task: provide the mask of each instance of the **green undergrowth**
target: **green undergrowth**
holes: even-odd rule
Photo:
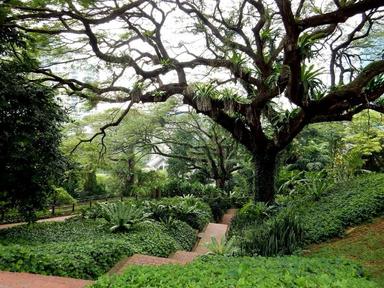
[[[292,208],[297,211],[302,218],[305,231],[305,238],[308,243],[317,243],[328,240],[334,237],[343,236],[344,232],[347,227],[360,224],[384,213],[384,174],[370,174],[361,176],[347,182],[337,184],[317,201],[302,201],[298,204],[293,203]]]
[[[132,199],[124,201],[124,203],[127,207],[134,206],[143,209],[145,212],[150,214],[150,218],[154,220],[163,222],[171,219],[183,221],[195,229],[202,230],[213,218],[212,212],[210,206],[201,199],[193,196],[187,196],[183,197],[179,197],[144,200],[140,200]],[[83,211],[83,217],[93,219],[98,218],[102,218],[102,210],[99,204],[94,206]]]
[[[114,276],[104,276],[98,279],[93,288],[153,287],[163,288],[176,287],[212,288],[233,287],[243,288],[248,287],[268,288],[279,287],[309,287],[326,288],[330,287],[347,288],[368,288],[379,287],[374,283],[364,278],[359,266],[343,260],[334,260],[317,258],[285,257],[268,258],[260,257],[255,258],[245,257],[225,257],[219,256],[209,257],[205,256],[185,266],[173,265],[166,265],[157,267],[151,266],[130,266],[122,275]]]
[[[190,251],[193,247],[196,241],[196,231],[190,226],[186,223],[182,221],[178,220],[175,220],[170,223],[166,223],[166,228],[167,233],[171,236],[179,243],[183,250],[185,250]]]
[[[145,201],[143,204],[148,212],[152,213],[152,217],[156,220],[168,220],[171,216],[171,218],[186,222],[193,228],[198,230],[202,230],[213,218],[212,212],[210,206],[201,200],[201,199],[191,196],[182,197],[164,198],[157,200]]]
[[[344,239],[336,239],[331,242],[323,243],[319,245],[314,245],[309,248],[310,252],[305,254],[308,256],[315,257],[340,257],[353,260],[363,266],[368,275],[376,282],[379,284],[379,287],[384,287],[384,217],[377,219],[371,224],[355,227]]]
[[[81,220],[61,223],[39,223],[17,227],[0,231],[0,270],[20,272],[30,272],[49,275],[66,276],[85,279],[94,279],[106,272],[118,261],[123,257],[138,253],[164,257],[178,250],[192,247],[196,236],[194,230],[186,224],[176,222],[169,224],[170,226],[156,222],[138,224],[132,231],[125,233],[112,233],[102,220]]]
[[[338,183],[317,198],[311,195],[290,197],[281,204],[269,207],[261,203],[249,203],[242,208],[232,222],[230,236],[237,236],[237,242],[241,249],[243,255],[253,256],[257,255],[270,256],[286,254],[291,254],[308,244],[321,242],[343,236],[346,229],[351,226],[363,223],[384,214],[384,174],[370,174],[357,177],[347,182]]]

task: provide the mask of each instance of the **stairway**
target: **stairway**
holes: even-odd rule
[[[215,237],[219,243],[225,235],[228,229],[230,223],[232,219],[235,215],[237,210],[235,209],[229,209],[223,217],[220,223],[208,223],[203,232],[198,234],[199,239],[196,244],[192,251],[183,251],[181,250],[177,251],[168,258],[159,257],[140,254],[135,254],[129,257],[123,259],[116,264],[108,273],[109,275],[116,274],[121,274],[125,270],[127,266],[134,265],[154,265],[175,264],[184,265],[192,261],[197,257],[205,254],[210,251],[206,248],[206,244],[211,242],[211,238]]]

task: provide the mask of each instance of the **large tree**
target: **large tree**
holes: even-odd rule
[[[182,95],[183,102],[211,118],[226,129],[252,153],[255,167],[255,199],[262,201],[273,201],[276,160],[278,155],[307,124],[316,122],[350,120],[353,115],[365,109],[383,110],[380,97],[384,91],[384,60],[378,59],[360,61],[355,44],[379,27],[383,14],[384,0],[330,0],[326,1],[252,0],[224,1],[205,0],[127,1],[46,1],[25,2],[11,1],[2,8],[9,14],[5,18],[7,26],[16,27],[31,33],[43,43],[41,49],[45,64],[42,68],[34,71],[43,75],[44,79],[58,83],[70,93],[95,101],[122,102],[163,102],[173,95]],[[76,70],[100,69],[106,72],[99,83],[87,82],[54,72],[53,66],[62,65],[72,63]]]

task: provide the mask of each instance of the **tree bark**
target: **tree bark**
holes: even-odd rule
[[[275,182],[277,167],[277,153],[273,152],[266,152],[264,153],[254,153],[253,157],[253,161],[255,169],[254,176],[254,192],[254,197],[255,201],[268,203],[272,203],[274,201],[275,191]]]
[[[216,187],[220,189],[220,190],[224,190],[225,186],[225,181],[227,181],[223,178],[217,178],[215,179],[216,185]]]

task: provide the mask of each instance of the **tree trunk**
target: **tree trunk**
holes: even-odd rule
[[[270,203],[274,202],[275,190],[275,182],[277,163],[277,154],[273,152],[267,152],[263,153],[255,153],[253,156],[253,161],[255,169],[254,174],[254,192],[254,197],[255,201]]]
[[[135,161],[133,157],[132,157],[128,159],[127,164],[127,168],[128,172],[126,176],[125,182],[124,184],[125,186],[123,190],[124,191],[123,196],[127,196],[131,197],[133,196],[132,191],[135,184]]]
[[[225,179],[221,178],[217,178],[216,180],[215,178],[216,186],[216,187],[223,191],[224,191],[225,185]]]
[[[228,197],[230,196],[231,188],[229,187],[229,183],[230,179],[223,177],[221,178],[215,179],[216,187],[220,189],[223,193],[224,191]]]

